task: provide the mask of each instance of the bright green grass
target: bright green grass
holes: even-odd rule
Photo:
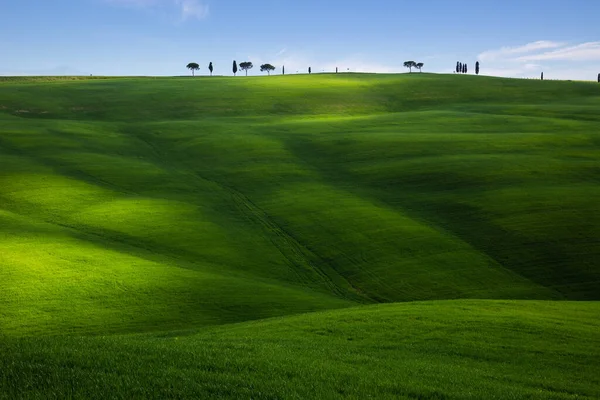
[[[157,326],[191,327],[347,306],[358,303],[460,298],[537,299],[599,299],[600,216],[596,200],[600,193],[599,86],[585,83],[519,81],[501,79],[414,74],[410,76],[346,75],[295,76],[248,79],[151,79],[133,78],[78,80],[7,79],[0,84],[0,220],[1,335],[65,331],[95,332],[101,324],[109,331],[155,330]]]
[[[9,78],[0,79],[0,336],[5,344],[0,383],[12,390],[28,388],[24,395],[59,397],[95,395],[114,384],[117,397],[142,396],[155,388],[158,397],[222,395],[256,397],[332,397],[345,385],[350,396],[396,396],[432,398],[481,398],[483,394],[503,393],[502,398],[564,398],[596,395],[598,364],[578,359],[585,349],[596,351],[598,338],[584,332],[598,315],[597,303],[541,302],[510,303],[497,312],[512,314],[541,338],[537,345],[527,333],[504,334],[506,321],[486,314],[490,303],[469,303],[483,318],[474,322],[471,314],[450,316],[458,303],[426,303],[413,309],[445,321],[438,342],[424,342],[421,330],[433,327],[401,323],[402,305],[392,324],[394,330],[415,332],[410,350],[391,347],[398,337],[378,340],[382,314],[369,307],[240,326],[226,324],[376,303],[451,299],[600,300],[600,85],[588,83],[524,81],[466,76],[342,74],[253,78],[111,78],[107,79]],[[363,350],[348,342],[314,344],[298,325],[314,323],[334,330],[354,314],[367,325],[356,324],[355,334],[374,337]],[[483,366],[466,350],[470,340],[475,347],[492,342],[497,357]],[[159,332],[204,328],[181,345],[152,336]],[[554,333],[555,325],[535,316],[548,314],[564,325],[560,340]],[[314,354],[328,350],[342,358],[330,365]],[[450,322],[464,319],[467,335],[456,332]],[[204,355],[215,362],[192,370],[186,363],[201,363]],[[263,350],[235,346],[265,331],[249,344]],[[146,372],[137,372],[136,356],[149,365]],[[114,370],[131,371],[124,380],[114,380]],[[281,351],[281,360],[265,350],[271,344]],[[257,372],[247,383],[241,376],[249,371]],[[272,383],[259,384],[262,378],[274,376]],[[471,373],[478,385],[465,384]],[[147,335],[93,337],[136,333]],[[545,362],[533,361],[530,350]]]
[[[374,306],[217,327],[197,332],[189,331],[147,335],[10,339],[0,345],[0,399],[123,398],[253,398],[258,399],[303,398],[492,399],[597,399],[600,395],[600,308],[598,303],[499,301],[471,301],[416,302],[415,303]]]

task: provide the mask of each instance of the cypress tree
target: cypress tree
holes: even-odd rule
[[[336,75],[338,72],[338,67],[336,67]]]
[[[475,71],[476,75],[479,75],[480,69],[480,65],[479,61],[476,62]]]
[[[598,81],[600,84],[600,72],[598,75]]]
[[[237,74],[238,70],[237,64],[235,60],[233,62],[233,70],[234,76]]]
[[[456,67],[456,73],[460,73],[460,62],[457,62]]]
[[[544,78],[544,74],[542,71],[541,75],[541,79],[543,82]]]
[[[468,68],[467,64],[464,64],[464,72],[465,74],[468,73]]]
[[[311,67],[308,68],[308,73],[311,74],[312,72]]]
[[[209,64],[208,70],[209,68],[210,74],[212,77],[213,69],[213,65],[211,61]]]
[[[285,75],[285,66],[283,66],[282,69],[282,75]]]

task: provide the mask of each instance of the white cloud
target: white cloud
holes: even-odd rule
[[[130,7],[143,8],[171,7],[177,9],[182,20],[195,19],[203,19],[207,17],[209,13],[209,6],[200,0],[104,0],[110,4]]]
[[[197,0],[175,0],[176,5],[180,7],[182,19],[203,19],[207,17],[209,13],[209,6],[204,4]]]
[[[594,67],[589,61],[600,60],[600,42],[590,42],[578,44],[571,44],[549,41],[538,41],[515,47],[504,47],[500,49],[486,51],[477,56],[482,65],[482,74],[496,76],[529,78],[530,77],[537,78],[543,70],[546,77],[553,76],[553,79],[593,80],[598,75],[590,72]]]
[[[549,41],[538,41],[515,47],[502,47],[501,49],[485,51],[478,56],[479,61],[494,61],[494,60],[510,58],[520,54],[529,53],[540,50],[552,49],[564,46],[565,43]]]
[[[573,46],[563,47],[559,49],[542,53],[525,55],[517,58],[517,61],[532,61],[549,60],[572,61],[583,61],[600,60],[600,42],[589,42]]]

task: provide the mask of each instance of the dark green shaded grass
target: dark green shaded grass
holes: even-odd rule
[[[600,173],[597,107],[600,103],[600,87],[584,83],[518,81],[488,78],[423,75],[360,75],[346,74],[242,79],[136,78],[40,81],[12,80],[0,82],[0,196],[1,332],[10,336],[48,332],[94,332],[105,320],[107,331],[155,330],[160,324],[179,328],[238,321],[366,303],[459,298],[597,300],[600,293],[598,185]],[[76,321],[79,311],[91,322]],[[183,311],[172,312],[181,302]]]
[[[148,335],[91,337],[53,337],[30,339],[10,339],[0,344],[0,398],[12,399],[99,398],[330,398],[473,399],[593,399],[599,396],[600,341],[599,308],[597,303],[492,301],[445,301],[365,307],[226,326],[198,332],[187,331]]]
[[[0,79],[0,398],[139,398],[224,397],[247,398],[593,398],[598,397],[598,302],[446,301],[353,308],[242,324],[233,323],[381,302],[473,299],[600,300],[600,207],[600,86],[587,83],[523,81],[466,76],[327,74],[323,75],[250,78]]]

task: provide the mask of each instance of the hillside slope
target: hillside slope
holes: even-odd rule
[[[597,399],[600,395],[600,340],[599,303],[572,302],[485,301],[463,300],[368,306],[210,328],[199,332],[188,331],[165,334],[95,337],[62,337],[11,339],[0,343],[0,399],[21,399],[106,398],[107,394],[114,399],[147,398],[246,398],[265,399],[288,398],[468,399]]]
[[[600,211],[596,200],[600,194],[600,86],[584,83],[522,81],[476,77],[420,75],[343,75],[192,79],[179,78],[30,81],[24,79],[2,80],[0,89],[0,335],[30,335],[66,332],[124,332],[181,329],[378,302],[466,298],[600,300]]]

